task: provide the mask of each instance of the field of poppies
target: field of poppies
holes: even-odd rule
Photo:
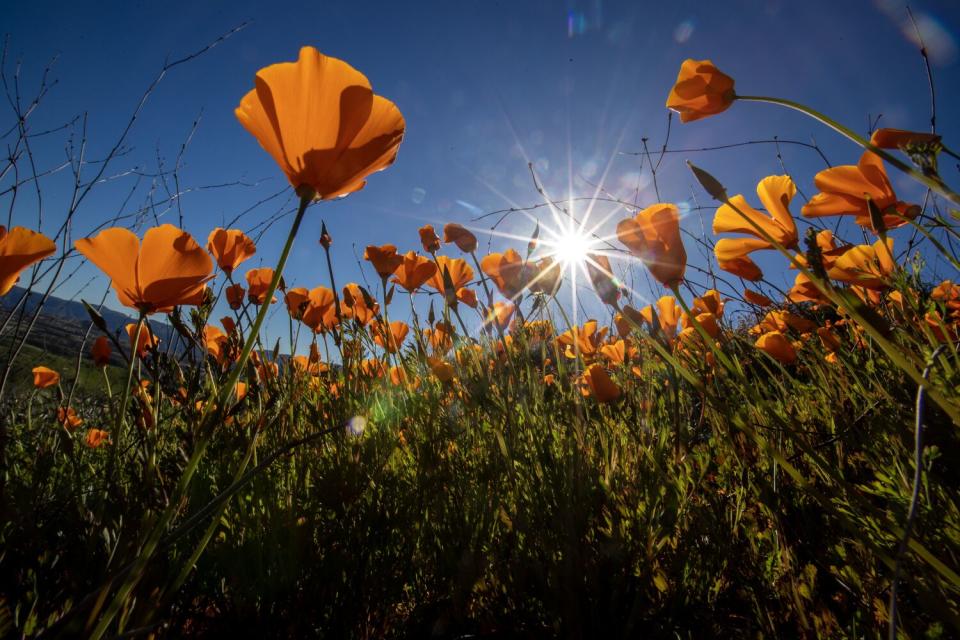
[[[936,133],[879,128],[868,138],[801,104],[771,97],[737,95],[733,80],[709,61],[685,60],[665,103],[682,121],[717,119],[744,100],[797,110],[850,140],[847,164],[825,168],[812,178],[819,192],[806,200],[790,175],[756,176],[756,194],[730,194],[706,169],[689,165],[711,209],[713,263],[709,272],[690,273],[678,205],[628,206],[609,237],[587,232],[565,208],[550,207],[562,230],[545,225],[500,254],[478,249],[484,229],[458,223],[421,227],[405,246],[367,246],[362,259],[374,287],[338,281],[326,228],[316,249],[323,282],[284,282],[285,263],[311,210],[359,190],[394,163],[406,128],[401,111],[348,63],[304,46],[297,61],[263,67],[234,114],[278,165],[300,202],[274,268],[244,268],[259,249],[243,229],[213,228],[205,242],[168,223],[136,231],[115,225],[67,243],[66,225],[54,239],[24,226],[0,227],[0,295],[20,295],[17,280],[44,295],[37,272],[55,279],[68,256],[95,264],[135,322],[113,327],[90,305],[90,330],[74,367],[52,366],[24,347],[33,321],[18,299],[0,327],[4,358],[0,402],[0,635],[15,637],[647,637],[956,637],[960,632],[960,284],[930,277],[923,255],[960,269],[960,197],[940,170],[959,158]],[[564,288],[579,276],[604,305],[604,316],[576,321]],[[648,273],[659,290],[651,304],[630,306],[621,265]],[[770,285],[754,257],[763,250],[796,275],[788,292]],[[289,316],[289,343],[263,340],[265,318],[279,307]],[[908,176],[926,192],[921,202],[904,202],[893,189],[893,174]],[[7,384],[12,371],[32,367],[33,389]],[[154,336],[151,319],[170,324],[174,339]],[[19,185],[23,175],[0,168],[0,180]]]

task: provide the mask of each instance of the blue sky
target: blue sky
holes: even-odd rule
[[[16,3],[5,9],[4,29],[9,33],[7,70],[22,59],[21,92],[29,97],[47,61],[59,54],[50,76],[58,81],[31,120],[32,131],[41,131],[87,113],[88,159],[100,159],[113,146],[141,96],[166,59],[180,58],[246,21],[247,27],[196,60],[171,70],[150,97],[127,141],[128,151],[105,172],[113,178],[95,189],[78,213],[73,230],[77,238],[121,210],[128,212],[147,204],[152,183],[156,205],[147,221],[180,223],[203,244],[209,231],[286,185],[283,175],[232,115],[258,68],[294,58],[305,43],[351,63],[368,76],[375,91],[395,101],[407,119],[407,133],[395,166],[371,178],[365,191],[312,208],[288,264],[287,283],[310,287],[329,284],[317,240],[322,219],[333,235],[338,284],[363,280],[357,262],[367,244],[395,243],[401,250],[420,249],[416,228],[427,222],[490,226],[470,219],[483,212],[539,202],[526,165],[529,158],[551,196],[591,196],[601,179],[605,191],[646,205],[656,201],[650,175],[638,157],[621,153],[662,145],[667,120],[664,100],[683,58],[710,58],[735,79],[740,93],[779,96],[802,101],[865,133],[869,116],[883,115],[881,126],[924,130],[929,127],[930,103],[923,66],[901,1],[803,2],[760,0],[718,2],[511,1],[495,2],[287,2],[167,2],[39,3]],[[802,115],[772,106],[743,103],[717,117],[685,125],[674,121],[669,148],[684,149],[770,138],[816,141],[833,164],[854,164],[858,149]],[[782,172],[773,145],[755,145],[727,151],[668,154],[657,175],[662,201],[710,204],[683,164],[688,157],[756,204],[755,185],[764,176]],[[911,4],[932,56],[937,92],[938,129],[949,143],[960,136],[960,124],[953,116],[960,106],[960,5],[945,0]],[[51,234],[63,219],[72,176],[63,171],[43,179],[43,229]],[[198,116],[200,120],[180,169],[181,208],[164,203],[164,187],[151,178],[161,162],[169,169]],[[784,145],[782,159],[804,194],[813,195],[813,174],[825,166],[811,150]],[[89,265],[67,281],[57,293],[99,300],[106,283]],[[289,223],[284,219],[260,239],[258,256],[244,266],[273,266]],[[34,151],[41,169],[62,163],[67,135],[61,132],[36,139]],[[24,191],[14,208],[14,223],[37,227],[37,197]],[[293,202],[277,198],[248,213],[237,225],[247,230]],[[627,212],[599,203],[590,213],[596,220],[614,214],[599,233],[608,233]],[[527,237],[535,223],[514,213],[499,230]],[[792,278],[773,257],[759,261],[777,285],[788,285]],[[631,281],[640,295],[655,298],[664,292],[650,285],[638,269]],[[906,198],[920,193],[897,175],[894,183]],[[690,214],[683,228],[699,234],[700,219]],[[705,264],[696,247],[688,242],[691,264]],[[526,244],[493,238],[494,250]],[[601,315],[591,295],[581,313]],[[286,331],[279,312],[270,325],[274,332]],[[957,169],[945,165],[944,176],[957,182]],[[954,275],[940,263],[936,275]],[[712,212],[704,211],[703,222],[709,228]],[[4,129],[13,121],[5,110]]]

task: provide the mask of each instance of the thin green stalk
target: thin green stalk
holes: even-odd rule
[[[737,100],[771,103],[787,107],[798,111],[813,118],[851,140],[863,148],[876,154],[890,164],[932,190],[954,203],[960,205],[960,195],[950,189],[937,177],[932,177],[925,174],[884,150],[874,145],[848,128],[825,115],[815,110],[790,100],[763,96],[738,96]]]

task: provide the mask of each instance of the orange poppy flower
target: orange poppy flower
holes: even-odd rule
[[[722,268],[751,280],[760,271],[747,255],[755,250],[774,249],[773,244],[762,237],[753,224],[759,227],[774,240],[788,249],[796,249],[798,242],[797,228],[788,207],[796,192],[796,187],[790,176],[768,176],[757,185],[757,193],[769,215],[765,215],[750,206],[742,195],[736,195],[717,209],[713,224],[714,234],[726,232],[749,234],[754,238],[722,238],[716,243],[715,253]]]
[[[475,291],[468,288],[461,288],[456,291],[457,299],[471,308],[476,309],[478,302]]]
[[[203,330],[204,340],[204,348],[221,366],[225,365],[229,360],[229,337],[222,331],[214,325],[206,325]]]
[[[795,279],[795,283],[787,293],[787,299],[792,302],[798,303],[803,302],[814,302],[820,304],[825,304],[829,302],[828,298],[824,296],[809,277],[802,273],[798,273]]]
[[[60,380],[60,374],[44,366],[37,366],[32,369],[33,377],[33,384],[36,389],[43,389],[58,385]]]
[[[735,99],[734,80],[722,72],[709,60],[700,61],[688,59],[683,62],[675,84],[671,89],[666,102],[666,107],[678,113],[682,122],[690,122],[725,111]]]
[[[234,229],[226,230],[222,228],[216,228],[210,234],[208,238],[207,250],[214,256],[219,267],[229,275],[239,264],[253,256],[256,252],[256,247],[253,241],[241,231]]]
[[[619,398],[622,394],[620,387],[612,380],[602,365],[594,364],[585,371],[582,377],[583,381],[588,386],[583,391],[585,395],[591,395],[599,402],[603,403],[613,401]]]
[[[144,357],[147,351],[155,349],[159,345],[160,339],[153,334],[148,324],[145,322],[140,331],[138,340],[135,351],[138,357]],[[137,335],[137,323],[128,323],[125,327],[132,350],[134,340]]]
[[[389,331],[385,331],[383,324],[379,322],[375,322],[371,325],[371,329],[375,343],[382,347],[389,353],[394,353],[398,351],[402,345],[409,331],[409,326],[404,321],[393,321],[389,323]]]
[[[885,247],[883,241],[879,240],[872,245],[860,245],[851,247],[834,261],[828,272],[830,278],[854,285],[873,290],[882,290],[889,287],[889,279],[897,267],[893,259],[893,238],[887,238]]]
[[[228,304],[232,310],[239,310],[243,305],[244,297],[246,292],[243,286],[239,284],[235,284],[227,287],[226,286],[225,293]]]
[[[22,271],[29,266],[53,254],[57,250],[54,242],[42,234],[22,227],[14,227],[8,232],[5,226],[0,225],[0,296],[7,294],[17,282]]]
[[[816,331],[822,345],[827,352],[832,353],[838,351],[841,346],[840,338],[827,327],[818,327]]]
[[[493,326],[498,327],[500,332],[506,331],[510,324],[510,321],[516,309],[515,305],[505,302],[495,301],[488,314],[486,324]]]
[[[752,259],[745,255],[735,255],[743,253],[743,247],[727,245],[723,248],[734,251],[734,256],[732,257],[727,254],[716,253],[717,249],[715,245],[715,254],[718,259],[718,265],[720,269],[744,279],[753,282],[760,281],[763,277],[763,272],[759,267]],[[748,239],[741,242],[750,242]]]
[[[891,128],[883,128],[875,130],[872,135],[870,141],[874,146],[885,149],[902,149],[914,146],[939,144],[941,140],[941,136],[935,133],[923,132],[917,132]]]
[[[259,305],[264,303],[266,295],[274,275],[274,270],[271,268],[255,268],[248,271],[245,276],[248,286],[247,296],[250,302]],[[275,295],[271,302],[276,302]]]
[[[757,306],[762,307],[772,306],[773,302],[770,298],[758,292],[749,289],[745,289],[743,294],[746,301]]]
[[[248,385],[244,382],[238,381],[235,387],[235,391],[237,402],[243,400],[247,394],[248,390]]]
[[[432,225],[427,224],[419,229],[419,234],[422,246],[427,253],[436,253],[440,248],[440,239],[436,233]]]
[[[845,215],[854,215],[856,224],[866,228],[872,228],[867,199],[869,198],[883,214],[883,223],[888,230],[906,224],[921,213],[918,206],[899,201],[886,174],[882,160],[874,153],[865,151],[857,165],[848,165],[829,168],[816,174],[814,181],[821,193],[815,194],[801,210],[804,217],[815,217]]]
[[[600,354],[613,366],[620,366],[637,355],[637,350],[624,339],[620,339],[605,345],[600,348]]]
[[[437,322],[433,328],[428,327],[423,329],[421,333],[426,342],[431,345],[432,349],[436,353],[444,354],[452,348],[454,331],[452,326],[444,322]]]
[[[436,261],[438,268],[431,278],[425,284],[441,293],[447,294],[444,284],[444,278],[443,273],[445,269],[448,273],[453,286],[453,293],[467,285],[474,278],[474,271],[466,261],[460,258],[452,259],[446,256],[437,256]]]
[[[779,331],[770,331],[760,336],[756,342],[755,346],[782,363],[787,364],[791,364],[795,362],[797,358],[796,350],[790,340]]]
[[[111,355],[112,349],[109,341],[106,336],[99,336],[95,341],[91,349],[91,352],[95,365],[99,367],[108,365]]]
[[[244,96],[235,112],[237,118],[279,165],[298,194],[324,199],[340,197],[363,188],[367,176],[388,166],[395,160],[405,127],[403,116],[392,102],[373,93],[367,78],[343,61],[323,55],[313,47],[302,47],[298,62],[274,64],[257,71],[254,89]]]
[[[657,203],[639,212],[634,218],[622,220],[617,225],[617,238],[643,261],[655,279],[665,286],[670,287],[678,285],[684,276],[686,265],[686,254],[680,234],[679,219],[679,211],[674,204]]]
[[[563,272],[559,263],[552,257],[545,257],[538,261],[533,267],[535,274],[530,280],[529,285],[530,290],[535,293],[540,293],[549,296],[555,295],[562,283]]]
[[[78,416],[72,407],[58,407],[57,412],[57,420],[64,428],[71,432],[82,426],[83,420]]]
[[[691,304],[691,310],[694,314],[705,313],[711,313],[718,317],[722,317],[725,305],[718,291],[714,289],[709,289],[701,297],[694,298]]]
[[[639,313],[649,326],[654,330],[658,328],[663,332],[669,342],[676,336],[677,328],[677,324],[680,319],[682,309],[673,296],[668,295],[660,298],[655,304],[656,310],[656,322],[654,316],[654,307],[649,305],[641,309]]]
[[[135,234],[124,228],[118,227],[103,230],[96,237],[79,239],[74,244],[77,250],[103,271],[112,281],[112,285],[121,303],[147,314],[172,310],[174,306],[202,304],[205,293],[205,284],[212,276],[212,262],[209,256],[188,233],[168,224],[148,229],[141,243]]]
[[[411,251],[403,256],[403,261],[396,271],[392,281],[400,285],[409,292],[412,292],[420,287],[434,276],[437,270],[436,264],[428,258],[418,255],[415,251]]]
[[[444,234],[443,243],[454,243],[459,249],[465,253],[471,253],[476,250],[478,243],[477,237],[472,232],[460,225],[455,223],[449,223],[444,226],[443,230]]]
[[[403,262],[404,258],[402,255],[398,255],[396,247],[391,244],[386,244],[379,247],[372,245],[366,247],[364,254],[364,259],[370,261],[381,278],[385,279],[392,275]]]
[[[586,259],[586,265],[589,277],[598,296],[605,305],[616,306],[620,295],[620,290],[617,278],[613,275],[609,260],[606,256],[599,254],[587,254]]]
[[[376,359],[366,359],[361,362],[360,370],[363,375],[370,378],[380,378],[386,374],[387,367],[383,361]]]
[[[309,290],[303,287],[296,287],[288,290],[285,295],[285,302],[290,316],[295,319],[300,319],[300,318],[309,298]]]
[[[301,321],[316,333],[322,332],[333,329],[337,323],[337,318],[333,290],[321,286],[310,290],[307,304],[302,314]]]
[[[596,320],[587,320],[582,327],[573,326],[570,330],[557,336],[556,341],[559,345],[566,346],[565,355],[569,358],[575,358],[579,355],[588,359],[598,353],[608,330],[606,327],[599,328]]]
[[[352,318],[365,327],[370,321],[374,319],[379,312],[379,304],[374,300],[369,295],[365,296],[359,285],[355,283],[348,283],[343,289],[343,296],[341,302],[341,316],[344,318]],[[368,298],[369,302],[372,306],[368,306]]]
[[[455,371],[452,364],[438,357],[430,356],[428,359],[428,363],[432,372],[441,383],[447,383],[453,380],[455,376]]]
[[[506,297],[512,299],[518,296],[527,285],[529,280],[530,270],[521,256],[514,249],[510,248],[503,253],[493,253],[484,257],[481,262],[481,270],[492,279],[501,293]]]
[[[785,333],[790,329],[799,333],[808,333],[815,330],[816,324],[809,320],[785,310],[774,310],[767,313],[761,321],[755,326],[750,329],[749,333],[756,335],[773,331]]]
[[[618,334],[622,337],[626,337],[630,335],[635,328],[640,326],[644,320],[640,312],[628,305],[623,305],[621,312],[616,314],[614,318],[614,323]]]
[[[110,437],[108,431],[92,428],[87,431],[85,438],[85,443],[87,447],[94,449],[98,448],[104,444],[110,442]]]

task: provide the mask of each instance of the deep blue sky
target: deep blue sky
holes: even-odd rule
[[[333,235],[338,284],[362,280],[355,259],[367,244],[396,243],[401,250],[420,249],[416,229],[425,222],[470,224],[476,213],[539,202],[525,163],[528,156],[551,194],[567,196],[570,175],[574,196],[592,195],[588,181],[604,180],[605,191],[631,199],[639,178],[642,205],[656,201],[648,174],[635,157],[617,153],[640,149],[643,136],[659,149],[666,125],[665,98],[684,57],[710,58],[735,79],[740,93],[791,97],[821,110],[865,133],[869,115],[883,114],[882,126],[922,129],[929,127],[929,97],[921,57],[910,38],[904,3],[897,0],[805,2],[745,0],[739,2],[513,1],[496,2],[189,2],[15,3],[5,8],[4,29],[10,35],[7,72],[22,59],[21,92],[29,97],[47,60],[59,54],[51,76],[58,81],[30,123],[37,132],[87,113],[88,159],[100,159],[117,139],[141,95],[164,62],[191,53],[245,20],[249,26],[196,60],[171,70],[149,99],[128,140],[129,152],[111,165],[110,176],[133,169],[155,174],[159,158],[169,169],[197,116],[203,116],[184,158],[179,184],[185,189],[240,181],[256,185],[190,191],[180,199],[185,227],[203,244],[209,231],[286,184],[279,170],[233,117],[233,110],[261,66],[296,58],[299,46],[309,44],[349,62],[368,76],[375,91],[395,101],[407,119],[407,133],[395,166],[371,178],[365,191],[312,209],[288,266],[287,283],[309,287],[328,283],[317,239],[322,218]],[[858,149],[799,114],[767,105],[738,104],[721,116],[673,128],[669,147],[679,149],[770,138],[817,140],[833,164],[855,163]],[[681,162],[689,157],[721,178],[732,193],[743,192],[756,206],[755,185],[765,175],[782,172],[772,145],[726,151],[668,155],[658,174],[662,200],[710,204]],[[931,52],[937,89],[938,127],[948,142],[960,138],[960,40],[960,4],[948,0],[912,3]],[[99,187],[80,210],[73,231],[78,238],[121,209],[131,211],[145,204],[152,179],[125,175]],[[53,232],[63,217],[70,176],[63,172],[44,180],[44,231]],[[783,147],[783,160],[805,194],[813,194],[812,175],[824,165],[814,153],[798,147]],[[61,295],[99,299],[104,284],[88,266],[58,290]],[[289,223],[284,219],[259,242],[259,255],[245,266],[273,266]],[[65,133],[38,138],[34,149],[41,169],[63,161]],[[25,191],[16,205],[13,223],[36,227],[37,199]],[[282,207],[279,198],[249,213],[238,226],[248,229]],[[500,228],[526,237],[534,223],[516,214]],[[160,221],[178,224],[178,210],[160,202],[154,212]],[[641,295],[660,296],[642,277],[633,281]],[[785,286],[793,275],[770,268],[770,279]],[[697,232],[701,223],[695,214],[684,220],[684,228]],[[692,264],[704,264],[695,247],[687,243]],[[608,233],[625,213],[621,211],[602,230]],[[956,182],[957,170],[944,166],[945,175]],[[612,211],[598,204],[594,216]],[[274,332],[286,326],[277,315]],[[4,110],[3,129],[12,121]],[[154,200],[165,199],[160,186]]]

